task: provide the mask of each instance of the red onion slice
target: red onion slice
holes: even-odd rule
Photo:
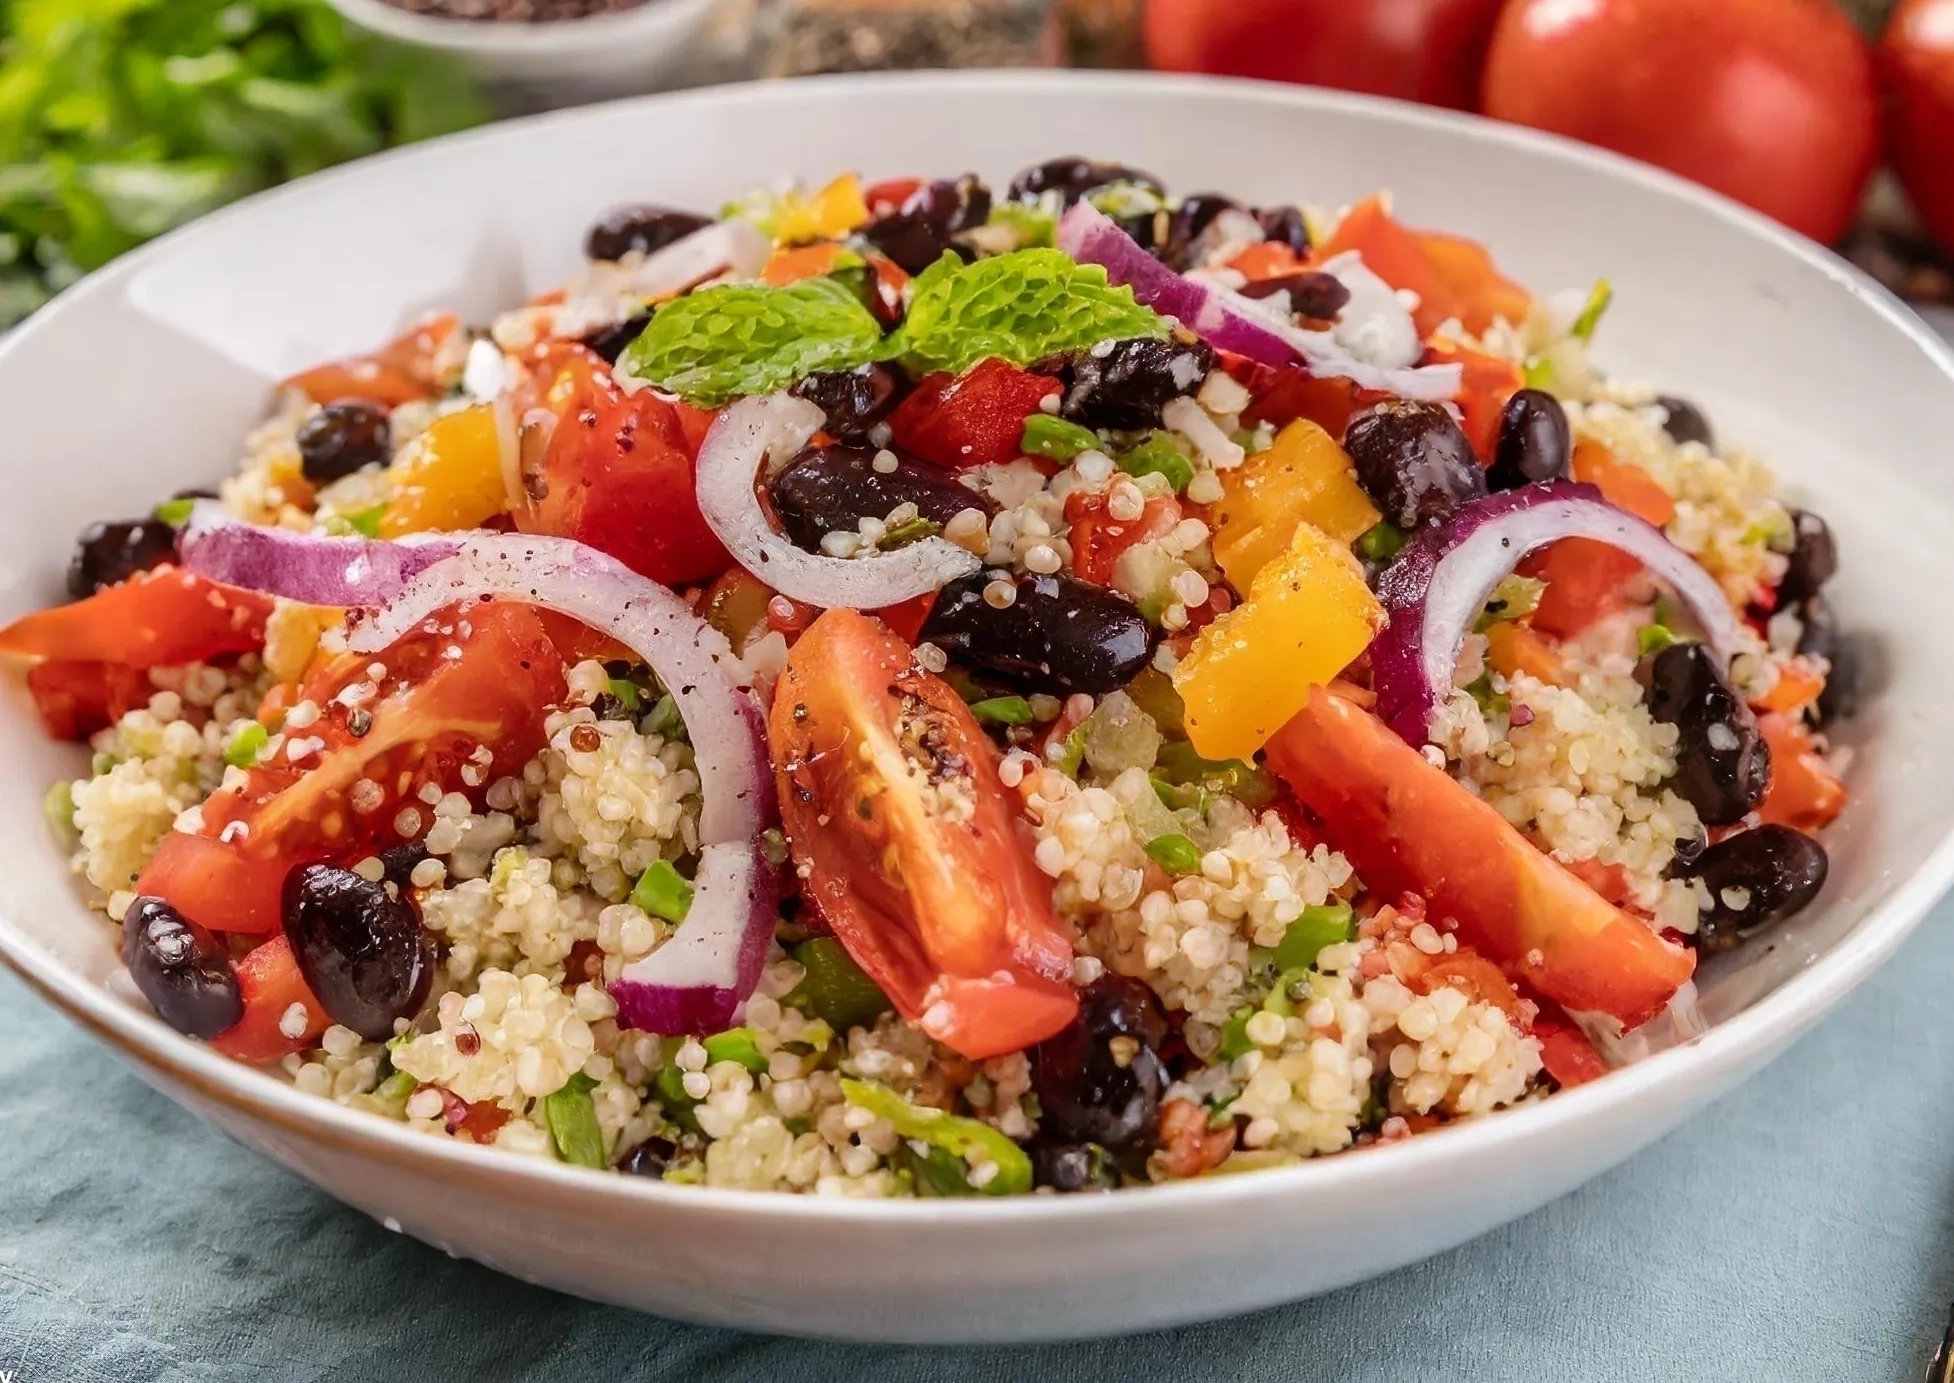
[[[1353,297],[1333,331],[1304,331],[1268,306],[1223,288],[1174,273],[1084,199],[1066,212],[1057,229],[1057,245],[1076,260],[1102,265],[1112,283],[1131,287],[1138,301],[1177,320],[1216,347],[1276,367],[1299,362],[1316,378],[1348,378],[1359,386],[1413,399],[1443,401],[1457,395],[1463,370],[1456,364],[1410,368],[1390,366],[1354,354],[1350,343],[1388,345],[1384,360],[1398,359],[1410,317],[1393,293],[1369,291],[1383,283],[1361,265],[1339,262],[1338,276],[1353,288]],[[1351,316],[1360,296],[1365,318]]]
[[[761,469],[770,457],[782,463],[802,450],[827,419],[820,408],[808,401],[784,394],[740,400],[725,409],[706,437],[697,463],[697,493],[702,516],[742,567],[786,597],[823,608],[879,609],[939,590],[948,583],[977,571],[982,563],[976,555],[940,537],[932,537],[874,556],[842,559],[804,551],[775,529],[761,507],[756,488]]]
[[[420,572],[459,551],[461,538],[454,535],[421,535],[388,542],[352,537],[329,537],[246,523],[231,516],[216,503],[198,500],[177,536],[177,551],[183,567],[213,580],[311,604],[336,607],[375,606],[390,600]]]
[[[1389,615],[1389,625],[1370,648],[1378,715],[1411,744],[1423,746],[1429,739],[1432,717],[1451,693],[1455,669],[1466,637],[1497,585],[1529,554],[1562,539],[1576,537],[1602,542],[1634,557],[1675,592],[1704,630],[1706,641],[1726,667],[1741,645],[1740,619],[1714,578],[1653,525],[1606,502],[1594,486],[1563,481],[1529,485],[1462,504],[1445,522],[1419,530],[1379,581],[1377,592]]]
[[[775,931],[778,873],[764,859],[757,845],[725,843],[705,847],[699,860],[691,908],[678,931],[647,956],[627,966],[606,989],[618,1006],[618,1025],[661,1034],[712,1034],[735,1024],[739,1008],[756,989]]]

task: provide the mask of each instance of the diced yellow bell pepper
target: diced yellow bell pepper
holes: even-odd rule
[[[396,457],[389,470],[394,494],[379,521],[379,535],[386,539],[429,530],[448,531],[475,528],[505,511],[509,502],[501,458],[501,445],[493,405],[482,403],[439,418]]]
[[[1214,556],[1237,591],[1248,591],[1260,569],[1285,551],[1298,523],[1307,523],[1347,547],[1382,518],[1356,481],[1350,458],[1322,427],[1308,420],[1297,420],[1281,431],[1270,448],[1247,459],[1240,467],[1221,475],[1225,496],[1214,506],[1212,519]]]
[[[786,194],[776,204],[771,217],[771,229],[777,244],[789,246],[839,239],[869,222],[870,216],[859,177],[851,172],[836,178],[812,196],[805,196],[797,191]]]
[[[1185,704],[1184,728],[1195,750],[1204,758],[1248,760],[1308,702],[1312,686],[1329,683],[1366,649],[1386,621],[1383,609],[1365,583],[1362,569],[1345,543],[1306,523],[1298,525],[1287,550],[1261,567],[1243,603],[1204,628],[1174,671],[1173,681]]]

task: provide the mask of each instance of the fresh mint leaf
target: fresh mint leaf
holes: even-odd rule
[[[822,276],[781,288],[751,283],[701,289],[661,307],[640,337],[620,356],[619,369],[696,404],[714,408],[734,397],[772,394],[817,371],[854,369],[886,355],[881,329],[873,315],[843,284]]]
[[[901,352],[919,372],[960,372],[985,359],[998,356],[1019,367],[1053,355],[1087,348],[1105,340],[1166,336],[1167,320],[1136,302],[1129,288],[1111,286],[1102,266],[1078,264],[1057,249],[1026,249],[969,264],[948,253],[915,280],[907,320],[898,337]]]

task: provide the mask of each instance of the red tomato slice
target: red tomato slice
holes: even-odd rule
[[[299,389],[321,405],[347,398],[360,398],[391,408],[410,402],[439,397],[446,383],[437,376],[435,363],[461,324],[455,314],[439,314],[421,322],[375,352],[317,366],[283,381],[283,387]]]
[[[264,623],[275,602],[260,594],[220,584],[170,565],[139,573],[86,599],[32,613],[0,631],[0,653],[32,658],[113,663],[135,668],[178,665],[257,650],[263,646]]]
[[[730,557],[704,520],[696,499],[695,458],[711,415],[662,400],[648,390],[624,396],[605,369],[600,373],[580,357],[566,356],[546,393],[558,403],[557,422],[536,475],[524,474],[531,503],[514,514],[518,528],[526,532],[569,537],[601,550],[655,581],[674,586],[711,580],[733,564]]]
[[[154,690],[144,670],[115,663],[59,659],[51,659],[31,665],[26,674],[27,686],[51,738],[80,741],[116,722],[128,711],[145,705]]]
[[[1148,499],[1138,520],[1119,520],[1109,517],[1107,497],[1102,493],[1075,492],[1066,499],[1065,511],[1074,558],[1074,573],[1081,579],[1104,587],[1111,584],[1116,561],[1124,552],[1140,543],[1165,536],[1173,531],[1183,517],[1178,500],[1165,496]]]
[[[1541,1044],[1542,1061],[1548,1075],[1563,1089],[1572,1088],[1608,1074],[1609,1068],[1580,1029],[1567,1021],[1543,1017],[1535,1022],[1534,1034]]]
[[[1070,977],[1072,943],[1051,909],[1049,882],[1034,863],[1013,800],[998,778],[999,753],[949,684],[915,667],[911,647],[873,617],[838,609],[820,616],[796,644],[775,695],[770,727],[785,826],[807,898],[850,953],[903,1013],[933,1037],[973,1060],[1020,1050],[1061,1030],[1078,1012]]]
[[[317,1045],[330,1021],[321,1004],[306,984],[286,939],[282,934],[258,946],[237,963],[236,974],[245,1012],[236,1025],[211,1040],[211,1045],[235,1059],[262,1066]],[[307,1022],[296,1037],[283,1032],[284,1017],[294,1003],[303,1006]]]
[[[1590,539],[1566,539],[1529,560],[1523,569],[1548,583],[1532,618],[1533,627],[1556,637],[1571,638],[1625,605],[1627,589],[1641,570],[1641,563],[1616,548]],[[1665,490],[1641,467],[1619,460],[1601,446],[1584,441],[1576,446],[1572,462],[1573,479],[1598,486],[1609,502],[1661,528],[1674,517],[1675,504]]]
[[[1500,815],[1373,717],[1317,688],[1308,706],[1269,742],[1268,760],[1321,822],[1330,842],[1350,858],[1369,889],[1390,896],[1412,891],[1428,899],[1431,917],[1454,919],[1461,944],[1494,961],[1508,975],[1567,1008],[1606,1012],[1631,1028],[1658,1013],[1694,969],[1693,953],[1668,943],[1638,920],[1608,904],[1529,842]]]
[[[372,659],[348,655],[318,670],[298,694],[322,711],[314,725],[285,733],[323,740],[323,748],[297,765],[278,759],[251,770],[242,786],[221,789],[204,803],[199,836],[171,835],[138,882],[137,891],[164,898],[197,923],[212,931],[269,933],[280,926],[279,890],[292,864],[323,859],[346,861],[417,835],[433,821],[417,792],[428,783],[478,799],[485,784],[519,771],[541,745],[544,709],[564,698],[562,660],[535,614],[524,606],[492,602],[443,619],[438,632],[417,631]],[[365,680],[373,662],[387,668],[384,680],[353,708],[336,697]],[[419,828],[402,833],[398,817],[413,808]],[[353,734],[356,713],[365,731]]]
[[[921,179],[912,177],[888,179],[872,184],[864,190],[863,198],[872,216],[881,217],[900,210],[910,197],[924,185]]]
[[[1847,795],[1844,785],[1813,747],[1809,736],[1796,718],[1778,712],[1759,716],[1759,727],[1771,751],[1772,776],[1760,809],[1761,819],[1811,833],[1831,823],[1845,807]]]
[[[890,423],[897,448],[935,465],[959,471],[986,464],[1008,461],[1020,456],[1025,420],[1040,409],[1040,401],[1061,391],[1059,381],[1047,376],[1035,375],[995,358],[983,361],[957,377],[943,372],[926,376],[891,416]]]

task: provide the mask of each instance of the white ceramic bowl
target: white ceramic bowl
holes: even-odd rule
[[[402,44],[445,53],[462,63],[482,81],[504,111],[535,111],[641,94],[669,84],[679,60],[710,23],[721,0],[649,0],[637,9],[585,19],[533,24],[468,21],[414,13],[377,0],[329,0],[348,21]]]
[[[476,319],[572,272],[585,224],[613,203],[647,198],[704,208],[781,175],[979,171],[996,180],[1050,155],[1081,150],[1151,168],[1176,188],[1336,203],[1388,183],[1409,220],[1486,238],[1516,275],[1545,289],[1611,277],[1618,294],[1601,339],[1604,362],[1701,400],[1725,435],[1761,447],[1834,524],[1845,559],[1836,592],[1845,620],[1886,640],[1887,683],[1851,738],[1855,802],[1829,836],[1834,876],[1818,908],[1703,972],[1714,1029],[1692,1044],[1545,1102],[1395,1145],[1282,1170],[1088,1198],[865,1204],[670,1187],[430,1139],[310,1097],[182,1038],[109,994],[113,933],[79,906],[41,819],[42,787],[81,756],[44,740],[14,687],[0,716],[0,955],[56,1005],[114,1046],[142,1077],[241,1140],[388,1224],[521,1277],[591,1297],[747,1328],[878,1339],[996,1341],[1139,1330],[1295,1299],[1412,1262],[1521,1215],[1628,1157],[1781,1052],[1889,954],[1951,879],[1954,648],[1944,607],[1954,583],[1953,356],[1898,304],[1833,257],[1710,195],[1633,164],[1533,134],[1448,114],[1306,90],[1138,76],[935,75],[727,89],[551,116],[394,154],[254,199],[128,257],[75,288],[0,345],[0,416],[8,420],[8,503],[0,507],[0,620],[54,599],[73,532],[225,471],[277,375],[381,339],[406,317],[443,304]]]

